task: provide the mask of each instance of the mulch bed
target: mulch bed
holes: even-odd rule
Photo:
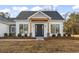
[[[35,39],[37,38],[31,37],[0,37],[0,39]]]
[[[47,38],[43,38],[46,40],[51,40],[55,39],[60,40],[62,39],[65,40],[63,39],[68,40],[79,40],[79,38],[73,37],[49,37]]]
[[[73,37],[46,37],[48,38],[44,38],[44,40],[51,40],[55,39],[60,40],[62,39],[65,40],[63,39],[68,40],[79,40],[79,38]],[[0,37],[0,39],[35,39],[37,38],[31,37]]]

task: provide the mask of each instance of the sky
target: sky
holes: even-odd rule
[[[75,11],[78,12],[79,12],[79,5],[0,5],[0,12],[4,12],[4,13],[8,12],[9,13],[11,17],[15,17],[22,11],[32,11],[45,10],[53,11],[57,11],[62,15],[63,15],[70,12],[70,13]]]

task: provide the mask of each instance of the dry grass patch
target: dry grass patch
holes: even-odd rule
[[[79,40],[63,39],[51,39],[53,40],[40,41],[42,40],[38,41],[0,41],[0,52],[13,53],[19,53],[17,52],[21,53],[25,52],[24,53],[28,52],[31,53],[35,52],[36,53],[41,52],[39,53],[43,52],[47,53],[58,52],[79,52],[79,42],[78,44]]]

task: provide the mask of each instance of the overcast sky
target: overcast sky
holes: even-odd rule
[[[28,11],[26,10],[30,11],[34,11],[43,10],[47,10],[52,11],[53,10],[57,11],[62,15],[68,12],[72,12],[77,11],[78,13],[79,9],[79,6],[75,5],[0,5],[0,12],[6,12],[10,13],[11,17],[15,17],[22,11]]]

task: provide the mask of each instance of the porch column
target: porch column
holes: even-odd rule
[[[19,31],[19,24],[16,23],[16,37],[18,35]]]
[[[60,27],[60,33],[62,37],[63,35],[63,24],[61,24]]]
[[[51,36],[51,25],[49,21],[49,29],[48,27],[49,31],[49,36]]]
[[[46,22],[44,25],[44,37],[47,37],[48,31],[48,24]]]
[[[26,35],[30,36],[30,26],[31,26],[29,21],[28,26],[28,34]]]
[[[32,33],[32,37],[35,37],[35,24],[30,25],[32,26],[31,33]]]

